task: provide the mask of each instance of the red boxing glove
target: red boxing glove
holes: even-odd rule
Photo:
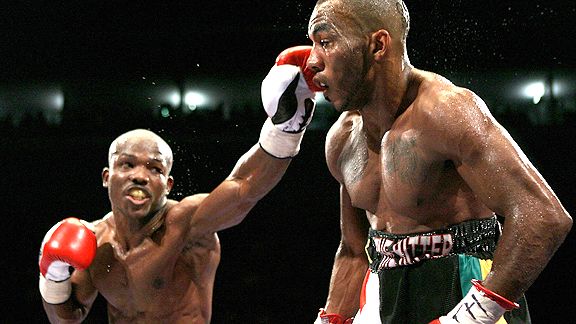
[[[281,52],[278,56],[276,60],[276,65],[281,65],[286,64],[299,66],[306,81],[310,89],[315,92],[319,92],[323,91],[323,89],[315,85],[312,80],[315,74],[312,70],[308,69],[307,65],[307,61],[311,51],[312,47],[310,46],[303,45],[301,46],[295,46],[287,49]]]
[[[319,312],[318,316],[314,324],[352,324],[353,320],[353,318],[349,318],[345,320],[344,319],[340,314],[327,314],[325,310],[326,309],[321,308]]]
[[[39,259],[40,277],[40,291],[44,299],[49,303],[55,304],[64,302],[70,297],[71,290],[69,266],[79,270],[84,270],[90,265],[94,258],[96,253],[97,243],[95,234],[89,229],[77,218],[68,218],[53,226],[46,234],[41,246]]]

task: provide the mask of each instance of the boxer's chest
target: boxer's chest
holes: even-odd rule
[[[412,214],[425,206],[430,200],[431,195],[438,190],[439,179],[443,176],[443,163],[428,160],[426,156],[426,149],[421,146],[420,134],[414,130],[394,130],[386,133],[383,137],[378,151],[369,150],[365,142],[353,139],[343,152],[341,167],[345,184],[351,199],[353,206],[366,210],[377,216]]]
[[[139,312],[162,311],[160,310],[150,310],[155,305],[174,305],[178,302],[170,303],[170,300],[178,301],[185,294],[191,283],[187,267],[180,258],[163,254],[160,247],[155,246],[151,241],[139,248],[121,255],[117,251],[112,244],[106,244],[100,247],[94,264],[90,269],[94,284],[98,290],[109,303],[126,314],[133,315]]]

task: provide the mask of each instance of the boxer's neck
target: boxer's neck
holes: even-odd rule
[[[120,220],[115,218],[116,230],[115,240],[120,244],[124,252],[125,252],[140,245],[144,239],[149,238],[164,224],[167,204],[165,205],[149,217],[147,221],[141,222],[137,225],[129,224],[130,220],[123,218]]]

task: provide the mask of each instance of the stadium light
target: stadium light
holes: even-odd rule
[[[47,108],[51,109],[56,112],[60,112],[63,110],[64,102],[64,95],[62,91],[58,89],[52,93],[47,95],[48,102],[47,103]]]
[[[531,98],[534,104],[538,104],[546,92],[546,87],[544,83],[545,82],[539,81],[538,82],[534,82],[529,84],[524,87],[524,91],[523,92],[526,97]]]
[[[179,92],[178,91],[174,91],[170,93],[169,97],[169,101],[173,107],[177,107],[180,105],[181,101],[181,97]]]
[[[196,110],[198,107],[203,105],[207,102],[207,98],[204,94],[197,91],[190,91],[185,94],[184,102],[188,109],[192,111]]]

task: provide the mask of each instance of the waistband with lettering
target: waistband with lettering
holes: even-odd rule
[[[370,229],[366,250],[370,263],[370,271],[377,272],[386,269],[415,264],[426,260],[458,254],[465,254],[472,255],[481,259],[491,259],[501,232],[500,224],[495,216],[486,219],[466,221],[449,227],[445,229],[428,232],[403,235],[398,235],[376,230]]]

